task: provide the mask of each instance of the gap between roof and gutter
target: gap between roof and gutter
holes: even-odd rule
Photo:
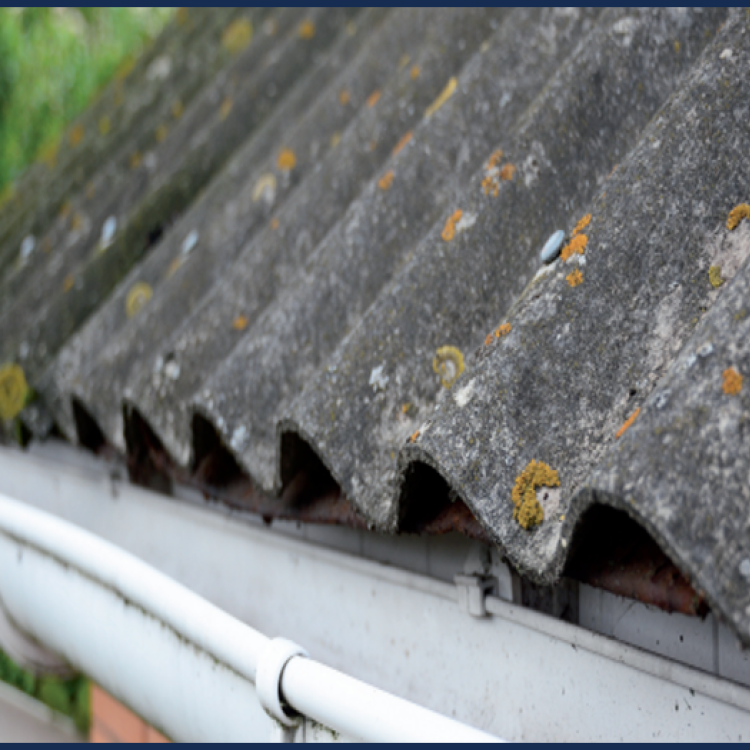
[[[481,579],[466,577],[452,584],[249,527],[241,518],[165,498],[121,482],[83,454],[78,467],[0,448],[0,489],[96,532],[175,576],[223,607],[219,609],[132,556],[113,549],[135,564],[129,573],[103,566],[95,553],[108,543],[72,527],[73,537],[91,539],[91,546],[63,543],[58,519],[10,502],[10,521],[1,521],[0,596],[16,625],[63,656],[174,738],[223,737],[231,729],[247,739],[267,740],[275,726],[277,737],[315,735],[310,721],[294,731],[273,723],[260,707],[252,679],[269,640],[241,622],[251,622],[267,632],[286,632],[329,661],[383,687],[511,739],[713,738],[738,739],[749,725],[750,689],[487,595]],[[295,656],[283,674],[281,690],[292,705],[333,729],[343,726],[304,702],[294,678],[310,668],[335,676],[335,671]],[[318,680],[308,697],[335,711],[335,699],[321,691]],[[339,674],[348,695],[373,690]],[[446,717],[415,707],[428,715],[431,729]],[[690,704],[690,716],[676,713],[676,703]],[[156,581],[165,581],[171,594],[164,597]],[[14,525],[19,513],[33,524]],[[402,740],[412,724],[397,727]],[[200,602],[204,609],[192,610],[185,602]],[[345,714],[353,722],[359,708]]]

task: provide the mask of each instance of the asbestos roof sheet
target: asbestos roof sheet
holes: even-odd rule
[[[184,10],[129,74],[113,84],[62,140],[56,160],[32,168],[0,212],[0,359],[8,405],[21,367],[33,395],[17,419],[41,436],[56,428],[72,441],[102,441],[132,455],[147,433],[178,472],[205,477],[208,457],[217,444],[264,498],[264,509],[282,502],[313,455],[344,493],[349,522],[394,533],[461,505],[522,574],[543,585],[556,581],[585,540],[582,525],[602,506],[622,511],[648,532],[707,602],[750,645],[750,186],[749,13],[719,9],[426,9]],[[539,252],[558,229],[560,254],[544,263]],[[321,521],[338,500],[316,510]]]

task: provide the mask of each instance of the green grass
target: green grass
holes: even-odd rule
[[[123,60],[139,51],[147,41],[160,31],[173,9],[130,8],[0,8],[0,192],[33,161],[45,144],[53,142],[71,121],[84,110],[94,96],[111,78]]]

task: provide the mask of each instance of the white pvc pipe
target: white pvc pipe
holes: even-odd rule
[[[256,673],[270,640],[133,556],[79,528],[0,494],[0,605],[19,628],[59,654],[171,738],[190,741],[267,741],[273,724],[260,705],[255,688]],[[496,738],[367,685],[303,657],[294,657],[285,667],[281,681],[282,696],[293,709],[346,736],[368,740],[415,740],[492,741]]]

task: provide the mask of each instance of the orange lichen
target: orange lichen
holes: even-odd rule
[[[420,432],[421,431],[417,430],[410,436],[409,441],[410,443],[414,443],[419,438]]]
[[[348,104],[350,100],[350,95],[347,89],[342,89],[339,93],[338,97],[340,104],[344,106]]]
[[[296,155],[291,149],[282,149],[279,154],[277,160],[277,167],[282,171],[291,171],[296,165]]]
[[[75,125],[74,125],[69,134],[69,142],[72,147],[76,147],[80,144],[84,137],[85,133],[84,127],[80,123]]]
[[[75,283],[75,278],[72,274],[68,274],[65,278],[63,282],[63,292],[66,293],[70,291],[73,287]]]
[[[615,438],[619,439],[635,421],[639,414],[641,408],[637,408],[625,422],[621,426],[616,433]]]
[[[394,156],[401,152],[404,148],[411,140],[413,136],[413,132],[409,131],[405,133],[393,149],[392,154]]]
[[[528,530],[541,523],[544,519],[544,511],[536,496],[536,490],[542,486],[551,487],[560,487],[559,473],[546,464],[540,461],[532,460],[517,477],[513,488],[511,498],[514,506],[513,517],[523,529]]]
[[[566,280],[569,285],[574,288],[583,282],[583,275],[580,270],[576,269],[567,276],[566,275]]]
[[[381,96],[381,92],[378,88],[369,95],[366,101],[367,108],[371,108],[375,106],[379,100]]]
[[[270,227],[272,231],[276,231],[279,227],[280,226],[280,222],[278,218],[274,217],[271,221],[270,223]]]
[[[249,322],[248,318],[243,315],[239,315],[232,321],[232,328],[238,331],[244,330],[247,326]]]
[[[392,185],[394,177],[394,173],[393,170],[390,170],[384,174],[377,183],[379,188],[383,191],[389,190]]]
[[[22,410],[29,394],[29,388],[22,368],[16,364],[8,364],[0,367],[0,420],[9,421],[17,416]]]
[[[500,178],[504,181],[512,181],[514,177],[517,170],[515,166],[509,163],[503,166],[500,172]]]
[[[174,119],[179,119],[183,112],[183,104],[179,98],[172,103],[171,110],[172,115]]]
[[[491,333],[486,336],[484,344],[486,346],[488,346],[493,342],[494,338],[492,333]]]
[[[725,282],[721,275],[721,267],[715,265],[709,267],[708,275],[710,284],[716,289],[721,286]]]
[[[402,404],[401,409],[402,414],[407,414],[411,406],[411,403],[407,402],[407,403]]]
[[[155,137],[158,143],[162,143],[166,138],[168,134],[168,129],[166,125],[162,124],[157,127],[155,133]]]
[[[420,67],[417,65],[413,65],[410,71],[410,76],[412,80],[416,80],[419,76],[421,71],[420,72]]]
[[[462,352],[458,348],[451,346],[443,346],[436,351],[436,355],[433,360],[433,371],[440,376],[441,383],[445,388],[449,388],[453,385],[464,370],[464,360]]]
[[[299,27],[298,32],[298,36],[303,39],[307,40],[313,38],[315,34],[315,26],[313,22],[309,20],[305,20]]]
[[[455,237],[456,225],[463,215],[462,209],[458,209],[447,219],[441,234],[442,239],[447,242],[452,240]]]
[[[592,218],[591,214],[586,214],[577,224],[573,231],[572,236],[574,237],[584,230],[589,224]]]
[[[101,117],[99,121],[98,126],[99,133],[103,136],[107,135],[110,131],[111,127],[111,121],[109,117],[105,115]]]
[[[731,210],[728,216],[726,224],[727,229],[731,231],[735,229],[743,219],[750,218],[750,205],[745,203],[737,206]]]
[[[219,117],[220,121],[224,121],[228,117],[232,110],[233,106],[233,101],[230,97],[226,97],[223,101],[220,107],[219,112]]]
[[[428,108],[425,112],[425,117],[429,118],[442,107],[455,92],[457,87],[457,77],[451,77],[442,91],[436,99]]]
[[[492,194],[493,197],[497,197],[499,193],[499,180],[500,172],[499,163],[503,155],[503,151],[498,149],[492,153],[485,167],[485,175],[482,182],[482,186],[485,195]]]
[[[142,160],[141,154],[137,150],[130,155],[129,161],[129,165],[132,170],[134,170],[141,166]]]
[[[221,41],[222,46],[228,51],[233,54],[239,53],[247,47],[252,38],[253,32],[253,28],[248,19],[236,19],[226,27],[222,34]]]
[[[742,389],[743,381],[743,377],[733,366],[723,371],[723,383],[722,387],[723,391],[726,395],[738,395]]]
[[[504,323],[499,326],[494,332],[495,338],[499,338],[508,334],[512,330],[512,326],[508,323]]]
[[[565,246],[561,252],[561,257],[563,261],[567,261],[573,254],[583,255],[589,238],[584,234],[575,234],[569,243]]]

